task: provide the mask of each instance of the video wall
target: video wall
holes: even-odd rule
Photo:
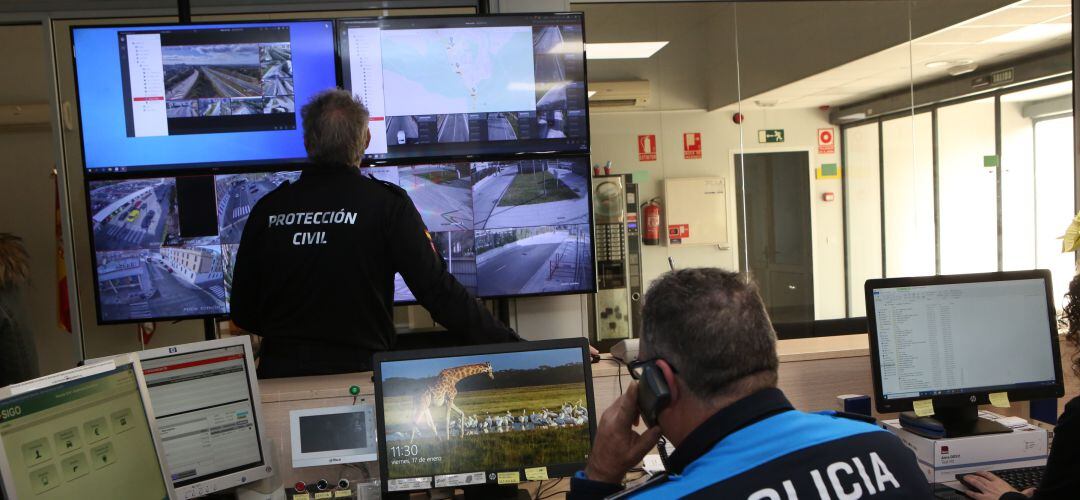
[[[595,289],[589,183],[588,132],[582,23],[580,13],[520,16],[462,16],[71,28],[100,323],[108,323],[227,315],[234,258],[247,217],[257,200],[284,182],[296,182],[306,161],[300,107],[318,92],[336,87],[349,89],[370,108],[372,140],[364,158],[366,174],[401,186],[411,196],[452,274],[475,295],[488,297],[590,292]],[[401,277],[396,276],[395,303],[416,302]]]
[[[541,159],[363,168],[365,174],[401,186],[410,195],[451,273],[476,296],[487,297],[589,292],[594,288],[593,248],[591,236],[588,158],[583,156]],[[285,182],[297,182],[300,171],[284,171],[217,175],[98,180],[89,182],[89,199],[100,321],[105,323],[227,314],[234,262],[244,226],[255,202]],[[402,304],[416,302],[402,277],[396,276],[395,302]]]

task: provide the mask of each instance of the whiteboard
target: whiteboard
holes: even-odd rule
[[[664,200],[667,213],[667,241],[669,245],[676,246],[705,245],[727,245],[728,239],[727,198],[726,179],[721,177],[684,178],[664,179]]]

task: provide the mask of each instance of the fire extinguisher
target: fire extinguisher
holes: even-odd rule
[[[661,207],[658,202],[659,198],[653,198],[642,205],[643,216],[644,220],[644,231],[642,241],[645,245],[658,245],[660,242],[660,225]]]

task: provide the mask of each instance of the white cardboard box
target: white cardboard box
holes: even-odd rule
[[[1045,465],[1048,452],[1047,431],[1018,418],[1002,416],[991,412],[980,411],[980,417],[998,421],[1013,428],[1013,433],[954,438],[932,439],[916,435],[901,428],[898,419],[882,421],[882,426],[899,437],[901,441],[915,453],[920,468],[931,483],[941,483],[956,480],[954,475],[985,470],[998,470]]]

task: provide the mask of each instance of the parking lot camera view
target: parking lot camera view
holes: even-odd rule
[[[387,466],[390,479],[429,477],[445,474],[482,474],[481,484],[486,481],[488,473],[532,467],[580,464],[585,461],[591,445],[588,409],[581,349],[568,348],[536,351],[385,362],[381,365],[382,400]]]

